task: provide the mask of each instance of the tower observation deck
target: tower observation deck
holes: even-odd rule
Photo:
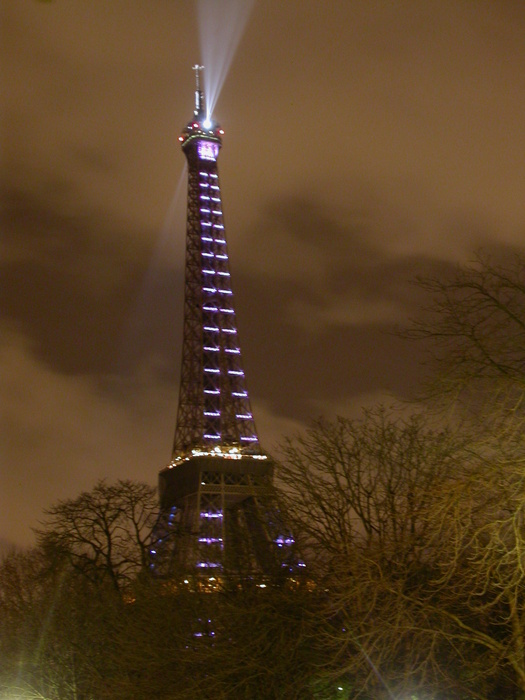
[[[235,313],[217,162],[224,132],[207,114],[204,93],[200,84],[201,66],[194,66],[196,81],[194,114],[179,138],[188,164],[188,184],[183,344],[177,420],[171,463],[158,474],[161,512],[158,528],[159,543],[152,552],[154,569],[163,575],[194,574],[201,580],[216,581],[225,575],[246,576],[293,571],[297,563],[292,555],[293,538],[283,527],[273,491],[273,461],[260,447],[245,380]]]

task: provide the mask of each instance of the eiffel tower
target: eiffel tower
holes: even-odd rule
[[[193,577],[201,585],[213,588],[227,577],[257,578],[289,576],[303,564],[294,555],[294,539],[283,524],[273,488],[274,461],[260,447],[245,380],[237,329],[217,162],[224,131],[207,115],[204,94],[200,81],[202,66],[193,67],[196,78],[194,117],[185,127],[179,139],[188,164],[188,184],[183,346],[178,409],[172,460],[159,474],[160,516],[152,566],[160,575]]]

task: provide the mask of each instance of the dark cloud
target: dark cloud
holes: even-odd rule
[[[0,266],[4,298],[0,318],[29,340],[36,358],[54,370],[67,374],[104,374],[118,371],[122,360],[131,365],[124,368],[130,372],[148,354],[166,353],[166,344],[173,345],[173,334],[165,333],[170,313],[179,321],[181,314],[173,309],[177,288],[182,285],[180,271],[176,272],[172,259],[156,267],[154,278],[148,268],[152,255],[152,246],[147,244],[146,237],[130,236],[130,222],[116,221],[102,211],[83,213],[77,209],[73,215],[48,206],[45,200],[23,191],[4,192],[3,239],[6,253]],[[144,286],[148,272],[147,302],[150,308],[144,309]]]
[[[357,260],[346,268],[347,279],[343,289],[337,288],[343,299],[336,309],[309,288],[307,279],[274,285],[267,284],[263,278],[237,278],[241,288],[237,305],[240,318],[243,346],[252,393],[266,401],[278,415],[305,419],[322,411],[318,406],[329,406],[330,402],[339,405],[348,397],[383,392],[406,399],[414,390],[423,372],[418,367],[424,349],[398,337],[397,327],[408,322],[409,316],[414,315],[422,301],[418,288],[410,284],[415,272],[443,275],[449,266],[426,259],[410,258],[402,261],[378,260],[367,276]],[[262,317],[266,321],[262,327],[259,322]],[[340,276],[344,274],[341,264]]]

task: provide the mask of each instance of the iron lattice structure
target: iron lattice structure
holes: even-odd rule
[[[217,162],[223,130],[208,118],[199,79],[200,66],[196,66],[195,114],[179,138],[188,163],[188,184],[183,347],[178,409],[172,461],[159,475],[161,514],[158,526],[158,544],[152,552],[154,568],[163,575],[193,574],[208,587],[225,576],[288,575],[302,565],[293,555],[293,539],[283,525],[273,491],[273,462],[260,446],[251,409],[241,357],[236,323]]]
[[[217,158],[221,143],[222,129],[210,122],[208,130],[202,92],[197,88],[194,120],[188,124],[182,137],[182,147],[188,162],[188,188],[183,349],[179,401],[174,447],[174,457],[184,453],[192,448],[204,445],[237,445],[257,447],[258,442],[241,360],[234,307],[217,163]]]

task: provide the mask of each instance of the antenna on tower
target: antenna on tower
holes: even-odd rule
[[[200,87],[200,71],[204,70],[204,66],[198,65],[200,64],[195,64],[192,68],[195,72],[196,83],[195,98],[195,107],[194,114],[196,117],[200,117],[205,116],[205,105],[204,94]]]

